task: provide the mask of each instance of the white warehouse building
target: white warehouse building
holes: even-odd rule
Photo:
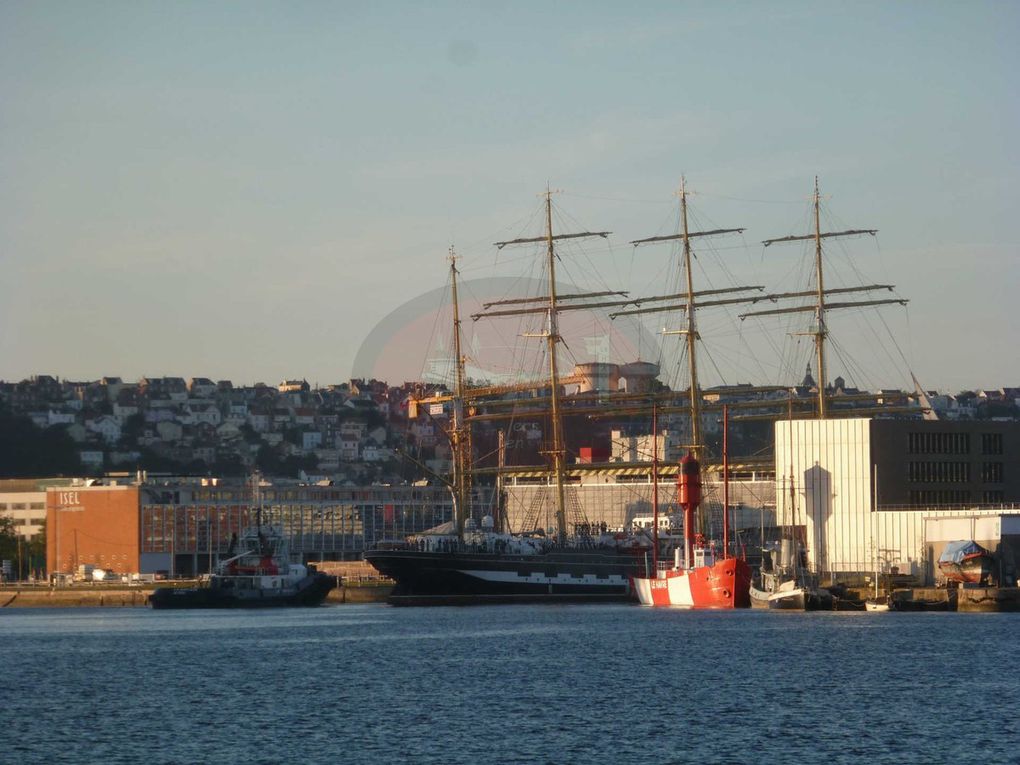
[[[1018,484],[1020,480],[1020,428],[1017,423],[982,421],[966,423],[910,420],[834,419],[776,421],[775,428],[776,523],[802,530],[809,568],[821,574],[881,570],[917,576],[929,582],[933,581],[933,543],[926,536],[926,528],[939,519],[960,518],[959,529],[1004,527],[991,519],[1020,515]]]

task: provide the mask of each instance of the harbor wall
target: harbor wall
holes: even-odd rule
[[[70,587],[66,588],[7,588],[0,590],[0,608],[53,608],[76,607],[143,607],[147,605],[147,598],[153,589],[131,588],[91,588]]]

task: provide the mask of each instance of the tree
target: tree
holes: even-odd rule
[[[140,413],[135,413],[126,418],[122,431],[122,442],[127,445],[133,445],[142,434],[145,428],[146,424],[144,416]]]
[[[10,560],[17,566],[19,539],[15,531],[14,521],[11,517],[4,515],[0,515],[0,560]],[[17,572],[15,571],[13,576],[17,577]]]
[[[0,410],[0,478],[33,477],[79,473],[81,469],[75,442],[69,436],[64,426],[56,426],[40,430],[28,417],[11,415],[7,410]]]

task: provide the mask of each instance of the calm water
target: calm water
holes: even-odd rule
[[[157,612],[141,609],[0,610],[3,673],[0,677],[0,763],[667,763],[1014,763],[1020,761],[1020,685],[1015,668],[1020,615],[715,613],[643,609],[634,605],[401,609],[368,604],[281,612]]]

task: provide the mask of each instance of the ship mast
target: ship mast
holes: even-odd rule
[[[774,301],[797,297],[815,297],[814,305],[801,306],[744,313],[740,317],[772,315],[800,312],[813,312],[815,316],[815,329],[808,333],[814,337],[818,374],[818,419],[825,419],[828,415],[826,388],[827,371],[826,367],[825,342],[827,335],[826,312],[832,309],[896,304],[905,305],[908,301],[904,299],[887,299],[834,303],[826,303],[826,297],[835,294],[872,291],[882,289],[892,291],[895,285],[869,285],[826,290],[824,283],[822,239],[877,234],[877,230],[851,230],[839,232],[822,232],[820,225],[820,198],[818,178],[816,175],[813,197],[813,208],[815,229],[812,234],[790,236],[762,241],[763,246],[767,247],[775,243],[782,243],[813,240],[815,245],[815,289],[802,292],[771,294],[764,297]]]
[[[452,405],[452,417],[451,440],[453,469],[454,518],[456,535],[462,539],[470,494],[470,429],[465,426],[464,409],[464,359],[461,342],[461,325],[457,286],[456,254],[451,246],[450,251],[451,292],[453,307],[455,370],[455,384]]]
[[[827,419],[827,409],[825,387],[827,377],[825,361],[824,342],[826,338],[824,277],[822,265],[822,253],[820,223],[820,199],[817,176],[816,175],[814,191],[815,253],[817,299],[815,341],[819,380],[818,385],[818,405],[819,419]]]
[[[561,340],[558,329],[557,302],[555,270],[555,257],[551,210],[551,193],[547,188],[546,195],[546,220],[549,287],[548,329],[546,337],[550,369],[550,401],[552,438],[551,455],[553,459],[556,488],[556,515],[558,540],[561,544],[565,543],[567,534],[564,487],[564,447],[562,429],[562,418],[559,408],[559,377],[557,363],[557,343]]]
[[[762,286],[745,286],[698,292],[694,290],[692,267],[692,238],[744,232],[743,228],[723,229],[695,232],[689,231],[688,220],[686,183],[682,176],[679,190],[681,229],[677,235],[659,236],[632,241],[634,246],[657,242],[682,240],[681,274],[685,279],[686,292],[675,295],[633,299],[634,303],[668,300],[683,298],[685,302],[681,306],[674,303],[648,308],[640,308],[612,313],[611,317],[683,309],[686,315],[686,325],[684,330],[664,331],[664,334],[681,334],[686,336],[688,368],[690,378],[689,409],[691,441],[689,450],[696,459],[701,457],[704,448],[701,431],[701,399],[698,374],[696,344],[699,337],[696,325],[696,310],[703,307],[754,302],[760,298],[755,296],[743,295],[738,297],[697,302],[700,295],[728,293],[743,293],[764,290]]]
[[[698,384],[696,344],[697,337],[691,256],[690,233],[688,228],[687,201],[684,178],[682,176],[680,190],[681,213],[683,244],[684,270],[686,274],[687,325],[685,334],[687,343],[691,394],[689,398],[691,425],[691,444],[696,458],[700,456],[701,440],[701,403],[700,388]]]
[[[552,457],[554,478],[556,486],[556,507],[557,539],[561,544],[566,541],[567,533],[564,481],[565,450],[560,405],[560,380],[557,362],[557,345],[561,340],[558,327],[558,315],[561,311],[572,309],[578,310],[601,307],[604,303],[578,303],[562,305],[560,301],[597,297],[613,294],[622,295],[627,293],[594,293],[574,294],[560,298],[557,294],[555,268],[555,241],[596,236],[607,238],[610,232],[589,232],[565,234],[554,234],[552,222],[552,191],[547,188],[543,195],[545,199],[545,236],[519,239],[495,243],[499,249],[509,245],[544,243],[546,247],[547,266],[549,282],[548,295],[538,299],[530,298],[504,300],[485,305],[486,310],[492,305],[522,304],[546,302],[545,306],[536,306],[483,312],[472,316],[473,319],[541,313],[547,314],[547,331],[538,335],[525,335],[545,338],[549,362],[551,444],[547,454]],[[613,301],[610,305],[619,305],[620,301]]]

